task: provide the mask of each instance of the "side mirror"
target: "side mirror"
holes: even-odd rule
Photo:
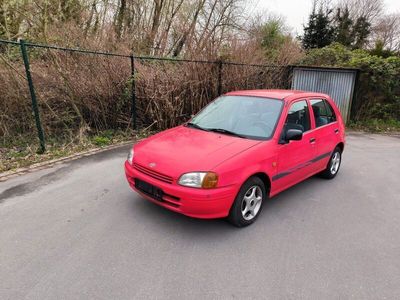
[[[303,135],[303,132],[301,130],[297,129],[288,129],[286,132],[285,139],[288,143],[291,140],[301,140]]]

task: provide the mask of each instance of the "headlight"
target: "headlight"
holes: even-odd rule
[[[219,176],[215,173],[211,172],[194,172],[190,173],[187,173],[182,175],[179,180],[179,184],[184,186],[200,188],[208,189],[217,187],[218,177]]]
[[[134,157],[134,153],[133,146],[129,153],[127,158],[128,162],[132,165],[133,157]]]

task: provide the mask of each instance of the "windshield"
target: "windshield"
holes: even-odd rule
[[[268,139],[273,135],[274,129],[281,111],[283,101],[275,99],[245,96],[221,96],[207,106],[188,123],[188,126],[200,129],[218,132],[224,134],[235,135],[241,137],[260,139]]]

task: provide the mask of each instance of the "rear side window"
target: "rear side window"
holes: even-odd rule
[[[326,100],[322,99],[315,99],[310,101],[313,111],[316,127],[319,127],[336,121],[336,117],[333,109],[331,106]]]
[[[308,106],[306,101],[305,100],[301,100],[292,104],[289,110],[287,118],[285,124],[285,128],[288,129],[299,129],[303,131],[304,132],[309,130],[310,128],[310,116]]]

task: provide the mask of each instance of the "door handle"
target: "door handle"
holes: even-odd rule
[[[334,131],[336,135],[337,134],[339,133],[339,129],[335,129]]]
[[[309,142],[313,144],[314,142],[315,144],[316,139],[314,138],[310,138]]]

